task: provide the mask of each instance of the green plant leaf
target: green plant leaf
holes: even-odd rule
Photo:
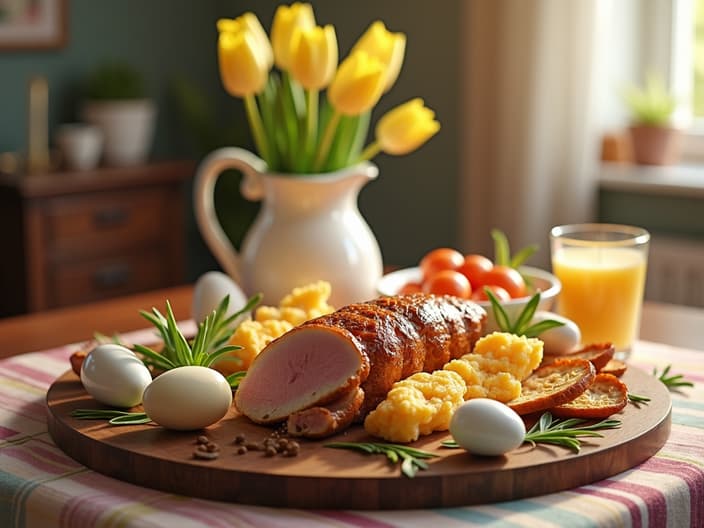
[[[494,241],[494,261],[495,265],[500,265],[509,266],[511,262],[510,255],[510,248],[508,239],[504,233],[497,229],[491,229],[491,235]]]

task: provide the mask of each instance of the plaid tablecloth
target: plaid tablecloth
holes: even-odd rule
[[[45,397],[50,384],[69,367],[68,358],[75,345],[12,357],[0,362],[0,526],[64,527],[125,526],[163,527],[253,527],[310,528],[328,526],[368,528],[405,527],[462,527],[483,525],[512,527],[563,526],[704,527],[704,353],[642,341],[637,343],[631,363],[648,371],[671,364],[673,373],[682,373],[696,385],[673,394],[672,433],[666,445],[653,457],[633,469],[608,479],[572,490],[528,499],[479,506],[428,510],[384,511],[315,511],[267,508],[189,498],[132,485],[97,473],[76,462],[56,447],[47,431]],[[124,335],[127,341],[143,342],[150,335],[146,331]]]

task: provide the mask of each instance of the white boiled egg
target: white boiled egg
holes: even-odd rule
[[[117,407],[131,407],[141,403],[144,390],[152,380],[151,372],[138,357],[130,350],[123,346],[116,344],[102,344],[90,351],[86,356],[82,364],[80,376],[83,386],[90,395],[101,403]]]
[[[144,392],[143,402],[144,410],[150,419],[168,429],[181,430],[193,430],[200,429],[217,422],[225,416],[232,404],[232,389],[223,375],[211,368],[200,366],[184,366],[169,370],[156,377]]]
[[[581,333],[579,328],[576,323],[569,319],[552,312],[544,311],[539,311],[534,314],[531,323],[533,324],[550,319],[565,323],[563,326],[555,327],[543,332],[537,336],[544,344],[543,352],[547,355],[564,355],[572,352],[581,344]]]
[[[526,432],[525,425],[520,416],[506,405],[495,400],[484,398],[469,399],[457,408],[451,419],[449,430],[456,442],[463,448],[473,454],[490,456],[501,455],[518,447],[523,443]]]
[[[194,286],[192,310],[192,317],[196,323],[202,322],[211,312],[215,310],[226,295],[230,296],[227,314],[229,316],[238,311],[247,304],[247,297],[239,286],[227,275],[218,271],[209,271],[198,278]],[[249,317],[249,314],[243,314],[235,320],[235,325]]]

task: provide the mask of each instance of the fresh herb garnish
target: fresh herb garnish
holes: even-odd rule
[[[627,395],[629,402],[633,403],[637,405],[643,403],[647,403],[651,401],[650,397],[643,396],[635,394],[629,392]]]
[[[496,265],[505,265],[517,269],[531,256],[538,250],[538,246],[534,244],[525,247],[519,250],[515,255],[511,255],[509,243],[507,236],[503,232],[498,229],[491,229],[491,235],[494,241],[494,261]]]
[[[518,315],[515,321],[511,321],[507,313],[493,293],[490,289],[485,287],[485,291],[491,304],[496,323],[501,331],[523,336],[528,337],[537,337],[542,333],[552,328],[562,326],[566,323],[550,319],[543,320],[534,324],[530,324],[540,301],[540,292],[536,292]]]
[[[674,388],[685,387],[693,387],[694,385],[692,382],[685,380],[683,375],[668,375],[671,369],[671,365],[667,365],[661,373],[658,373],[657,368],[653,368],[653,375],[659,379],[670,391]]]
[[[192,365],[209,367],[218,359],[229,352],[243,348],[239,346],[226,344],[234,332],[233,322],[240,315],[251,310],[261,299],[261,295],[256,295],[249,299],[245,306],[227,318],[226,315],[230,296],[225,297],[214,311],[199,325],[195,336],[191,342],[187,340],[177,325],[170,303],[166,300],[166,318],[156,308],[152,308],[152,313],[141,311],[141,315],[155,326],[161,335],[164,345],[161,353],[142,345],[134,344],[134,349],[145,357],[145,362],[159,369],[167,370],[182,366]]]
[[[534,446],[539,443],[553,444],[566,447],[578,453],[581,445],[579,437],[604,437],[597,430],[618,428],[621,424],[620,420],[609,419],[590,425],[581,425],[588,421],[580,419],[554,419],[550,413],[546,411],[525,435],[524,441]],[[453,440],[447,440],[442,443],[442,447],[455,448],[460,446]]]
[[[85,409],[74,409],[70,414],[72,417],[83,420],[102,420],[107,419],[110,424],[115,425],[131,425],[142,424],[152,422],[145,412],[130,412],[115,410]]]
[[[231,388],[235,389],[238,388],[239,384],[246,374],[246,371],[237,371],[226,376],[226,378],[229,383]]]
[[[418,470],[425,470],[429,466],[421,459],[427,459],[436,457],[439,455],[406,446],[396,444],[361,442],[333,442],[324,444],[325,447],[355,450],[368,454],[384,454],[392,464],[397,464],[401,459],[401,471],[407,478],[413,478]]]

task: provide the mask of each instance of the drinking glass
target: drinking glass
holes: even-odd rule
[[[553,273],[561,280],[562,288],[557,303],[559,313],[575,322],[581,330],[583,344],[610,342],[614,344],[617,358],[627,359],[638,334],[646,277],[647,258],[650,236],[645,229],[633,226],[610,224],[574,224],[553,227],[550,234]]]

